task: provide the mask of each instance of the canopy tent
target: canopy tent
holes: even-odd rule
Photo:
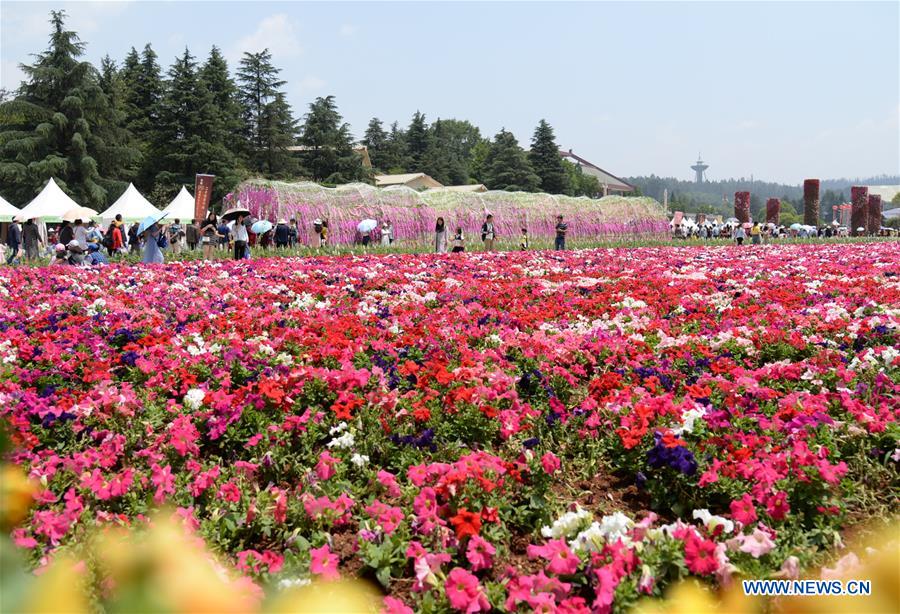
[[[61,189],[52,177],[41,192],[25,207],[20,211],[20,217],[25,220],[30,219],[40,219],[46,222],[59,222],[66,212],[79,205]]]
[[[139,221],[151,215],[159,215],[161,212],[142,196],[131,182],[125,192],[107,209],[98,215],[105,222],[113,220],[119,213],[122,217],[123,221]]]
[[[183,185],[178,195],[162,210],[167,214],[167,219],[172,220],[178,219],[182,223],[187,223],[194,218],[194,211],[195,199]]]
[[[19,216],[20,210],[12,205],[1,196],[0,197],[0,222],[8,222]]]

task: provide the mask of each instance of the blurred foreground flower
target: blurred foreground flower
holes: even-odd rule
[[[26,476],[22,468],[12,464],[3,464],[0,470],[0,530],[6,532],[23,521],[34,501],[34,496],[37,492],[37,484]]]

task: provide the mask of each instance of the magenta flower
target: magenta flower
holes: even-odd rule
[[[733,519],[745,526],[751,525],[757,520],[757,516],[754,504],[750,495],[745,493],[741,499],[734,500],[730,504],[730,508]]]
[[[311,560],[310,567],[310,572],[318,576],[327,581],[340,579],[340,575],[338,569],[338,564],[339,560],[337,555],[333,554],[327,544],[317,548],[310,549]]]
[[[466,557],[470,564],[473,571],[478,571],[491,568],[493,564],[493,556],[496,551],[495,547],[489,542],[480,536],[476,535],[471,537],[468,543],[466,553]]]
[[[529,558],[544,558],[548,563],[547,570],[552,573],[559,575],[568,575],[576,572],[581,562],[578,556],[573,553],[564,539],[549,540],[544,546],[530,545],[526,548]]]
[[[452,608],[457,611],[468,614],[490,610],[490,604],[482,589],[476,576],[458,566],[451,571],[445,583],[445,592]]]

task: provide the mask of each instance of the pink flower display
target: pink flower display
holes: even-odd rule
[[[826,554],[814,547],[851,518],[864,517],[898,472],[896,447],[900,322],[900,270],[896,243],[876,242],[693,246],[450,254],[401,254],[106,266],[102,274],[69,266],[0,268],[0,415],[14,445],[6,457],[37,485],[32,509],[9,533],[33,568],[73,550],[98,526],[144,526],[157,510],[170,509],[195,537],[202,535],[244,580],[271,590],[309,575],[332,580],[343,574],[376,577],[386,589],[385,611],[618,611],[690,574],[719,587],[746,570],[772,577],[799,577]],[[327,204],[247,184],[248,203],[268,212],[283,206],[311,215]],[[370,206],[345,193],[339,210]],[[582,217],[582,228],[614,222]]]
[[[805,179],[803,185],[804,212],[803,216],[804,224],[811,226],[818,227],[819,223],[819,205],[820,181],[817,179]]]

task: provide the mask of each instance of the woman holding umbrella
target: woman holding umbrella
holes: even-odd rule
[[[164,263],[164,258],[161,248],[167,247],[167,241],[158,222],[166,215],[162,214],[158,216],[149,216],[142,221],[137,229],[137,236],[144,236],[144,248],[142,260],[143,263]]]

